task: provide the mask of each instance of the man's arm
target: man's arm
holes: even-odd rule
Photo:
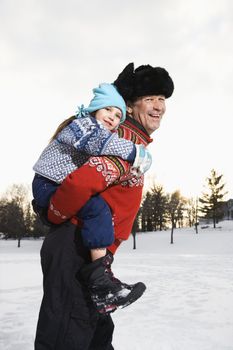
[[[48,220],[55,224],[59,224],[74,216],[92,196],[105,190],[120,178],[122,174],[126,174],[130,169],[129,164],[120,159],[113,157],[91,157],[87,163],[67,176],[52,197],[48,211]]]

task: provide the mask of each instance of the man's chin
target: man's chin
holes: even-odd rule
[[[160,126],[160,121],[158,122],[152,124],[154,125],[151,125],[151,130],[154,130],[152,132],[156,131]]]

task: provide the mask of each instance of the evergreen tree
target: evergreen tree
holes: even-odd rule
[[[142,231],[153,231],[152,220],[152,211],[153,213],[152,206],[152,196],[150,192],[148,191],[145,196],[145,199],[143,200],[141,212]]]
[[[166,213],[167,197],[164,193],[164,190],[162,186],[158,185],[159,186],[154,186],[151,191],[152,195],[152,212],[153,228],[155,231],[159,229],[161,231],[166,225]]]
[[[200,208],[200,210],[204,215],[205,218],[209,218],[213,220],[213,224],[214,228],[216,228],[216,224],[218,221],[222,216],[221,207],[221,203],[224,197],[224,196],[228,193],[224,191],[225,185],[222,181],[223,181],[223,175],[218,175],[216,171],[212,168],[210,177],[207,177],[206,181],[207,181],[207,191],[202,193],[202,197],[198,199],[202,205]]]
[[[33,216],[32,227],[32,235],[34,238],[45,237],[49,230],[49,226],[44,225],[40,219],[39,217],[34,214]]]
[[[8,201],[1,201],[1,205],[0,214],[1,218],[0,223],[0,229],[5,235],[5,239],[11,238],[18,239],[18,247],[20,247],[20,241],[22,236],[25,231],[24,218],[23,211],[16,201],[12,200]]]
[[[30,203],[28,202],[29,203],[25,204],[24,216],[25,232],[25,236],[27,237],[31,237],[32,235],[33,226],[34,214],[32,211],[32,207]]]

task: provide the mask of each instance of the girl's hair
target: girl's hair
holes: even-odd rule
[[[57,136],[59,132],[67,126],[74,120],[76,119],[76,116],[72,116],[68,118],[61,123],[57,128],[55,132],[51,138],[49,142],[51,143]]]

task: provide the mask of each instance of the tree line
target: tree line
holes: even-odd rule
[[[225,185],[223,182],[223,175],[218,175],[217,172],[213,169],[209,177],[206,178],[206,184],[205,189],[199,198],[186,198],[181,195],[180,191],[177,190],[170,194],[165,193],[163,186],[159,185],[154,185],[150,190],[146,192],[139,211],[135,220],[132,233],[135,239],[136,232],[160,231],[168,229],[171,229],[171,243],[173,243],[173,233],[175,228],[187,226],[191,227],[194,226],[197,234],[198,232],[199,218],[204,218],[210,220],[212,220],[214,229],[216,227],[216,223],[223,218],[223,201],[224,197],[227,193],[225,190]]]
[[[133,226],[132,233],[135,239],[135,234],[140,231],[144,232],[171,229],[171,243],[173,243],[173,232],[176,227],[195,226],[197,230],[199,216],[213,220],[213,225],[215,228],[218,220],[222,218],[222,202],[225,195],[225,185],[223,182],[223,175],[218,175],[214,168],[210,175],[206,180],[206,189],[198,199],[196,198],[187,199],[182,196],[179,189],[170,194],[165,192],[163,186],[159,185],[154,185],[150,190],[146,192]],[[45,235],[48,231],[48,227],[42,224],[40,220],[33,211],[31,203],[29,199],[29,189],[27,186],[14,184],[0,199],[0,231],[3,238],[7,239],[11,238],[18,240],[18,246],[20,246],[20,241],[24,236],[25,238],[32,237],[37,238]]]
[[[20,242],[22,238],[26,238],[30,237],[37,238],[44,235],[48,232],[48,228],[42,224],[40,220],[33,211],[31,203],[29,199],[29,189],[27,186],[20,184],[14,184],[4,193],[0,199],[0,231],[3,237],[1,238],[10,239],[18,239],[18,246],[20,246]]]

